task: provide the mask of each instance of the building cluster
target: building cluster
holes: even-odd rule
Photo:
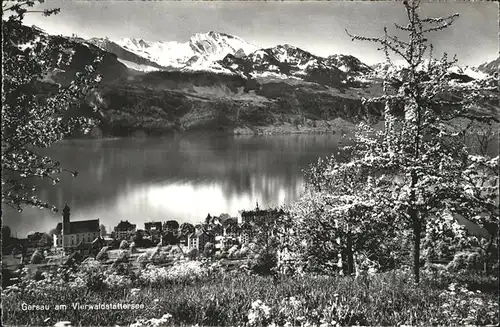
[[[144,229],[137,229],[136,225],[131,223],[127,220],[119,222],[114,228],[110,235],[106,235],[101,227],[99,219],[75,221],[70,220],[70,208],[66,205],[63,210],[62,222],[58,223],[52,237],[45,233],[36,233],[29,235],[23,244],[21,248],[45,249],[62,250],[72,252],[78,252],[86,254],[95,252],[107,245],[118,244],[123,240],[137,242],[142,241],[145,246],[154,246],[160,243],[164,245],[171,244],[178,244],[189,250],[195,249],[200,252],[204,251],[207,243],[212,243],[214,250],[221,250],[237,244],[247,244],[254,241],[256,233],[256,224],[260,221],[272,218],[278,212],[274,210],[262,210],[257,206],[254,210],[240,211],[238,217],[231,217],[226,214],[217,217],[208,215],[203,223],[195,225],[184,223],[180,225],[174,220],[163,222],[144,222]]]
[[[256,237],[259,232],[258,226],[260,226],[260,233],[266,233],[273,234],[272,223],[283,212],[276,210],[261,210],[257,205],[254,210],[244,211],[240,211],[238,217],[213,217],[207,216],[205,224],[197,225],[194,232],[179,240],[190,249],[195,249],[199,251],[204,251],[206,243],[210,243],[214,244],[215,250],[227,249],[233,245],[239,244],[243,245],[256,241]]]

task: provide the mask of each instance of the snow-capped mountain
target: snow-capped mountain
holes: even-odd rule
[[[241,56],[249,54],[258,49],[258,47],[239,38],[228,34],[215,32],[212,31],[207,33],[198,33],[192,36],[188,42],[182,43],[171,41],[147,41],[140,39],[135,39],[125,38],[115,42],[127,51],[135,54],[165,68],[193,70],[207,70],[224,71],[216,62],[222,59],[229,54]]]
[[[344,72],[349,73],[355,75],[366,74],[371,72],[372,68],[362,62],[357,58],[351,55],[335,54],[330,56],[326,58],[326,62],[331,66],[335,66]]]
[[[325,58],[288,44],[280,45],[270,48],[260,48],[236,36],[217,32],[195,33],[187,42],[163,41],[148,41],[141,39],[126,38],[116,41],[112,41],[106,38],[95,38],[88,40],[88,42],[116,55],[121,63],[135,71],[149,72],[159,70],[197,72],[201,71],[210,73],[238,75],[247,78],[269,77],[287,79],[285,78],[301,79],[335,86],[359,83],[370,83],[370,80],[383,78],[388,70],[400,70],[406,64],[397,61],[392,65],[381,63],[371,67],[365,64],[354,56],[341,54],[331,55]],[[460,83],[487,79],[489,75],[475,68],[457,66],[450,69],[450,79]],[[424,62],[422,69],[426,66]]]
[[[482,80],[490,77],[489,75],[479,70],[478,68],[474,67],[467,66],[463,67],[458,66],[454,66],[449,69],[449,73],[454,73],[460,75],[465,75],[475,80]]]
[[[339,86],[346,81],[346,73],[335,66],[328,63],[327,59],[312,54],[299,48],[286,44],[270,48],[257,50],[249,55],[241,57],[237,57],[233,55],[228,55],[220,62],[223,66],[235,74],[249,78],[269,77],[285,79],[290,78],[316,82],[332,86]]]
[[[498,72],[500,64],[500,57],[498,57],[490,62],[488,62],[484,63],[477,68],[482,72],[483,72],[492,76],[497,75],[498,77]]]
[[[492,77],[488,74],[475,67],[454,65],[448,69],[448,78],[455,81],[459,83],[468,83],[474,81],[479,81],[491,78]],[[398,60],[391,63],[386,62],[380,63],[373,66],[370,76],[378,78],[384,78],[387,73],[392,74],[402,70],[408,67],[408,63],[402,60]],[[417,68],[417,70],[422,71],[427,71],[429,62],[426,58]],[[439,61],[435,63],[439,65]]]
[[[129,39],[116,42],[106,39],[85,40],[77,37],[52,36],[34,29],[34,39],[46,40],[62,47],[54,47],[53,70],[46,82],[65,85],[73,80],[76,72],[82,71],[97,58],[102,58],[96,72],[103,76],[100,86],[91,97],[90,103],[99,107],[99,117],[103,131],[108,135],[126,136],[137,131],[142,131],[152,135],[190,130],[219,130],[265,133],[269,131],[313,131],[322,132],[335,130],[335,120],[340,119],[350,122],[364,120],[375,122],[381,117],[384,105],[377,102],[366,104],[361,99],[382,96],[381,79],[375,76],[391,66],[379,65],[372,69],[353,56],[339,54],[325,58],[291,45],[282,45],[261,49],[238,38],[220,33],[195,34],[187,43],[167,42],[150,42],[138,39]],[[453,67],[450,71],[450,83],[456,95],[479,89],[486,98],[475,111],[494,115],[497,110],[498,80],[493,75],[485,78],[480,71],[470,67]],[[82,107],[82,112],[94,116],[88,109]],[[31,46],[23,43],[20,47]]]
[[[163,67],[156,63],[132,52],[114,42],[108,38],[93,38],[86,41],[100,48],[105,51],[115,54],[118,58],[119,61],[129,68],[134,70],[145,71],[152,71],[161,70]]]

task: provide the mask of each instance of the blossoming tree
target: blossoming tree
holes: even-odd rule
[[[432,45],[428,44],[427,34],[450,27],[459,15],[434,18],[422,18],[419,14],[420,0],[402,2],[409,22],[406,26],[395,24],[399,32],[407,35],[406,39],[390,35],[385,28],[383,38],[364,37],[348,34],[355,40],[375,42],[385,54],[387,63],[383,85],[384,95],[364,101],[385,103],[383,115],[385,124],[383,132],[361,123],[355,132],[354,145],[347,149],[347,160],[328,160],[318,163],[309,173],[309,191],[291,211],[292,220],[288,221],[290,238],[297,241],[287,243],[304,257],[325,263],[334,260],[340,251],[346,257],[348,272],[352,272],[353,252],[376,248],[388,248],[389,257],[399,256],[395,252],[398,247],[403,251],[407,243],[412,243],[414,280],[417,284],[420,279],[422,237],[428,224],[437,224],[459,214],[485,228],[498,221],[498,210],[494,209],[497,202],[498,178],[488,170],[498,166],[498,157],[493,159],[475,155],[470,155],[464,137],[471,121],[487,121],[495,118],[477,113],[480,104],[488,106],[491,101],[490,91],[482,84],[457,85],[450,77],[450,70],[457,60],[449,60],[446,53],[439,59],[434,58]],[[433,228],[432,237],[441,238],[446,228]],[[394,56],[403,59],[404,65],[395,65]]]
[[[21,211],[23,205],[30,205],[42,208],[50,208],[49,204],[36,197],[36,180],[50,180],[55,184],[60,182],[56,175],[64,170],[58,162],[37,152],[38,148],[45,148],[66,137],[76,130],[88,130],[93,123],[92,119],[79,116],[72,113],[84,103],[86,97],[99,81],[101,76],[95,76],[95,64],[87,66],[85,71],[76,74],[68,85],[55,84],[51,77],[55,69],[65,68],[71,62],[71,50],[66,47],[62,38],[52,38],[33,28],[22,25],[25,14],[33,12],[30,8],[34,6],[36,1],[30,0],[2,3],[3,18],[2,27],[3,72],[2,109],[2,203]],[[58,13],[58,8],[41,12],[46,16]]]
[[[388,67],[384,80],[384,95],[370,100],[385,103],[384,119],[386,124],[382,133],[373,132],[359,139],[363,156],[350,162],[351,166],[368,168],[369,174],[378,180],[370,190],[377,202],[390,201],[392,214],[400,219],[402,226],[406,226],[413,231],[413,261],[415,282],[419,283],[421,237],[429,218],[443,217],[448,212],[452,214],[464,213],[468,219],[475,219],[471,211],[463,208],[473,208],[478,212],[489,211],[489,220],[498,220],[498,214],[491,209],[493,198],[489,195],[474,196],[470,189],[477,187],[476,181],[466,177],[469,170],[476,172],[474,161],[462,139],[468,125],[464,121],[477,120],[489,120],[488,116],[474,115],[480,103],[487,103],[490,99],[482,87],[457,87],[450,79],[450,68],[457,62],[456,58],[449,60],[446,53],[439,59],[433,58],[433,47],[428,42],[427,34],[448,28],[458,18],[458,14],[435,18],[421,18],[419,12],[420,0],[403,1],[408,22],[406,26],[395,24],[396,29],[407,35],[406,39],[390,35],[385,27],[383,38],[364,37],[349,34],[353,40],[370,41],[380,45],[385,54]],[[490,192],[498,187],[498,179],[493,178],[488,185]],[[394,56],[404,60],[403,68],[396,66],[392,60]],[[498,164],[498,156],[491,165]]]

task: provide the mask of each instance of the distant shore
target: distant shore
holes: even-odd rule
[[[69,139],[84,139],[107,140],[113,140],[123,138],[141,138],[156,137],[176,135],[232,135],[277,135],[300,134],[340,134],[345,135],[350,133],[357,124],[339,118],[331,120],[307,120],[302,124],[283,123],[272,125],[265,125],[228,127],[216,129],[210,128],[200,128],[184,130],[175,130],[171,129],[147,131],[141,130],[136,130],[126,134],[120,135],[116,135],[102,131],[99,127],[95,127],[93,131],[86,135],[78,135]]]

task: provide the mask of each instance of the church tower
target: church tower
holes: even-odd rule
[[[66,204],[64,208],[63,209],[63,213],[62,232],[62,244],[64,248],[68,245],[69,241],[68,235],[71,233],[70,220],[70,209],[67,204]]]

